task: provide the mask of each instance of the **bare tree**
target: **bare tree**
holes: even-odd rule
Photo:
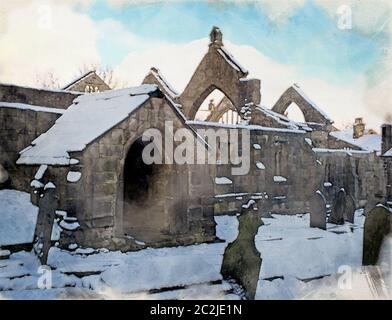
[[[114,71],[113,69],[107,66],[103,66],[98,64],[93,63],[91,64],[85,64],[79,68],[79,72],[78,76],[84,75],[85,74],[90,71],[95,71],[99,77],[101,77],[104,82],[112,89],[116,89],[125,87],[126,83],[122,82],[115,76]]]
[[[58,89],[61,87],[59,79],[55,75],[52,71],[50,71],[45,73],[37,75],[36,78],[36,82],[38,87],[46,89]]]
[[[85,74],[90,71],[95,71],[100,78],[112,89],[125,88],[128,84],[119,80],[115,75],[113,69],[107,66],[102,66],[98,64],[93,63],[91,64],[85,64],[78,68],[75,78],[77,78]],[[36,79],[36,83],[38,87],[46,89],[59,89],[63,87],[58,77],[51,71],[41,74],[37,74]]]

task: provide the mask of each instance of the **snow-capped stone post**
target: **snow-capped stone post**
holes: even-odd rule
[[[241,215],[238,217],[239,221],[239,233],[237,239],[228,245],[225,251],[222,266],[221,273],[225,279],[234,279],[245,289],[247,298],[253,300],[255,297],[261,264],[260,254],[255,245],[255,237],[258,231],[259,227],[263,224],[260,216],[253,206],[249,206],[242,209]]]
[[[385,236],[391,232],[392,228],[392,216],[390,212],[386,208],[382,206],[378,206],[369,212],[366,216],[364,227],[363,246],[363,265],[373,265],[377,263],[381,246],[383,242]]]
[[[315,195],[311,198],[310,203],[310,227],[320,228],[321,229],[326,230],[326,201],[324,195],[319,191],[317,191]]]
[[[58,204],[58,200],[56,194],[56,188],[53,183],[49,183],[45,185],[42,193],[40,194],[39,203],[39,209],[36,229],[35,232],[35,236],[36,242],[34,246],[34,250],[40,260],[41,264],[46,265],[48,256],[49,250],[51,246],[51,238],[53,226],[55,218],[56,211]]]
[[[342,187],[337,194],[334,200],[333,206],[331,214],[329,218],[329,222],[332,223],[340,225],[340,224],[344,224],[344,218],[346,211],[346,196],[347,196],[345,191]]]

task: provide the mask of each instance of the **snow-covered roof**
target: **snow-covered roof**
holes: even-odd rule
[[[217,50],[220,53],[226,61],[235,69],[245,74],[249,74],[248,73],[247,69],[242,66],[241,65],[231,54],[231,53],[226,50],[225,48],[221,47]]]
[[[175,97],[179,96],[179,92],[172,86],[162,74],[159,69],[155,68],[151,68],[149,73],[155,77],[158,82],[163,88],[170,96]]]
[[[316,110],[320,113],[323,117],[331,122],[333,122],[331,118],[320,108],[304,93],[298,84],[293,84],[292,88],[304,99]]]
[[[73,80],[62,88],[62,90],[67,90],[74,85],[92,75],[97,73],[93,70],[91,71],[89,71],[80,76]]]
[[[0,101],[0,108],[11,108],[25,110],[31,110],[37,112],[44,112],[51,113],[62,114],[66,111],[63,109],[55,108],[39,106],[31,105],[30,104],[16,103],[4,102]]]
[[[331,136],[339,140],[341,140],[358,147],[364,150],[371,151],[381,152],[381,136],[377,134],[364,134],[362,137],[354,139],[353,136],[353,128],[350,128],[345,130],[339,131],[334,131],[330,133]]]
[[[87,145],[119,123],[125,119],[133,112],[150,98],[150,95],[158,90],[157,85],[141,85],[141,86],[92,94],[88,94],[80,96],[74,100],[74,102],[47,132],[41,135],[32,142],[32,146],[21,151],[21,155],[17,162],[19,164],[37,164],[60,165],[67,165],[71,162],[69,152],[81,151],[85,149]]]

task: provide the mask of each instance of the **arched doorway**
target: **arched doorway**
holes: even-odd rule
[[[146,219],[147,212],[153,207],[154,203],[153,196],[157,178],[157,169],[156,165],[149,165],[144,162],[142,156],[143,149],[148,142],[143,142],[141,138],[133,143],[130,147],[124,162],[123,181],[124,185],[123,192],[123,231],[125,235],[133,236],[138,238],[143,239],[142,234],[149,229]]]

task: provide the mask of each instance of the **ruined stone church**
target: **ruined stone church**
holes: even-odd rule
[[[392,123],[383,124],[381,136],[366,129],[362,119],[357,119],[350,133],[337,130],[333,125],[333,120],[295,84],[286,90],[272,107],[266,107],[261,103],[263,90],[260,80],[248,78],[248,72],[225,48],[221,31],[215,26],[210,35],[209,48],[182,93],[178,93],[155,67],[150,70],[139,87],[112,90],[93,70],[59,90],[38,89],[0,83],[0,187],[30,192],[33,203],[40,205],[42,196],[48,188],[55,187],[57,212],[61,221],[61,212],[67,212],[67,219],[60,222],[62,229],[60,245],[75,243],[88,247],[134,250],[149,246],[154,247],[216,241],[214,215],[239,213],[244,210],[250,210],[261,217],[274,213],[281,214],[311,213],[311,227],[325,228],[326,222],[340,223],[345,220],[352,221],[355,208],[371,209],[379,203],[392,205]],[[250,134],[250,170],[246,174],[232,175],[232,164],[147,164],[142,161],[142,152],[145,145],[141,137],[147,129],[156,128],[164,132],[167,120],[172,123],[174,129],[185,128],[194,134],[199,144],[208,149],[208,141],[197,135],[197,128],[246,131]],[[205,102],[216,89],[225,95],[218,103],[211,103],[204,120],[195,119]],[[293,103],[302,111],[305,122],[293,121],[284,114]],[[334,205],[342,196],[349,209],[342,213]]]

